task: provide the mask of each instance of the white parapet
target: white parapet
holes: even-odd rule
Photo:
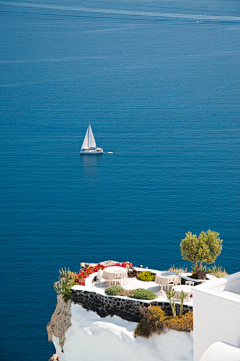
[[[97,276],[97,272],[96,272],[92,274],[91,274],[85,279],[85,283],[86,289],[92,288],[93,286],[93,279]]]
[[[230,345],[231,346],[227,349],[236,352],[236,347],[240,348],[240,272],[238,272],[229,276],[202,284],[193,288],[193,303],[194,311],[193,315],[194,323],[194,361],[201,361],[204,359],[203,355],[211,346],[217,342],[222,342]],[[216,353],[213,359],[209,358],[206,360],[211,361],[220,360],[220,359]],[[219,347],[219,357],[221,352]]]

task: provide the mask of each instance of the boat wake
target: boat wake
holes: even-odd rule
[[[0,1],[0,5],[12,6],[25,7],[47,9],[58,10],[73,11],[93,13],[114,14],[118,15],[137,16],[145,17],[164,18],[172,18],[194,20],[200,20],[205,21],[203,20],[227,21],[225,22],[234,21],[240,21],[240,16],[222,16],[208,15],[186,14],[168,13],[139,11],[129,10],[105,9],[90,8],[71,6],[63,6],[43,4],[26,3],[10,2],[4,1]]]

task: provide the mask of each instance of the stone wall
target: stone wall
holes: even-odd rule
[[[137,322],[141,321],[140,307],[149,307],[150,304],[160,306],[168,315],[172,315],[171,307],[169,302],[159,302],[154,300],[149,303],[142,300],[134,300],[127,298],[121,298],[110,296],[106,296],[98,294],[94,292],[79,290],[72,290],[72,295],[71,300],[76,303],[80,304],[84,308],[96,312],[99,316],[103,318],[109,315],[116,315],[128,321]],[[192,306],[183,306],[183,313],[192,310]],[[180,305],[176,304],[177,315],[179,310]]]

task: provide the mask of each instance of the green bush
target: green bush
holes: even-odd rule
[[[107,288],[106,287],[105,293],[108,295],[120,296],[124,296],[125,295],[125,291],[123,287],[116,285],[112,285],[114,286],[111,286]]]
[[[74,286],[74,282],[71,280],[67,280],[67,281],[64,285],[63,283],[62,289],[62,293],[64,301],[67,302],[71,297],[71,287]]]
[[[143,299],[150,300],[154,299],[158,297],[157,294],[152,291],[145,289],[140,288],[133,290],[133,291],[129,297],[137,299]]]
[[[67,302],[71,297],[71,288],[74,284],[74,283],[71,279],[67,279],[63,278],[58,282],[54,288],[57,294],[62,294],[64,301]]]
[[[143,271],[145,272],[141,272],[137,275],[137,279],[143,281],[155,281],[156,275],[157,274],[154,274],[150,271]]]

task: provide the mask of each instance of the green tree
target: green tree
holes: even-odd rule
[[[186,237],[181,241],[180,246],[181,250],[181,254],[184,260],[187,260],[195,264],[196,272],[200,271],[203,262],[209,264],[213,263],[220,254],[222,249],[222,240],[218,237],[220,234],[214,231],[208,230],[208,232],[201,232],[198,237],[190,232],[186,233]]]

